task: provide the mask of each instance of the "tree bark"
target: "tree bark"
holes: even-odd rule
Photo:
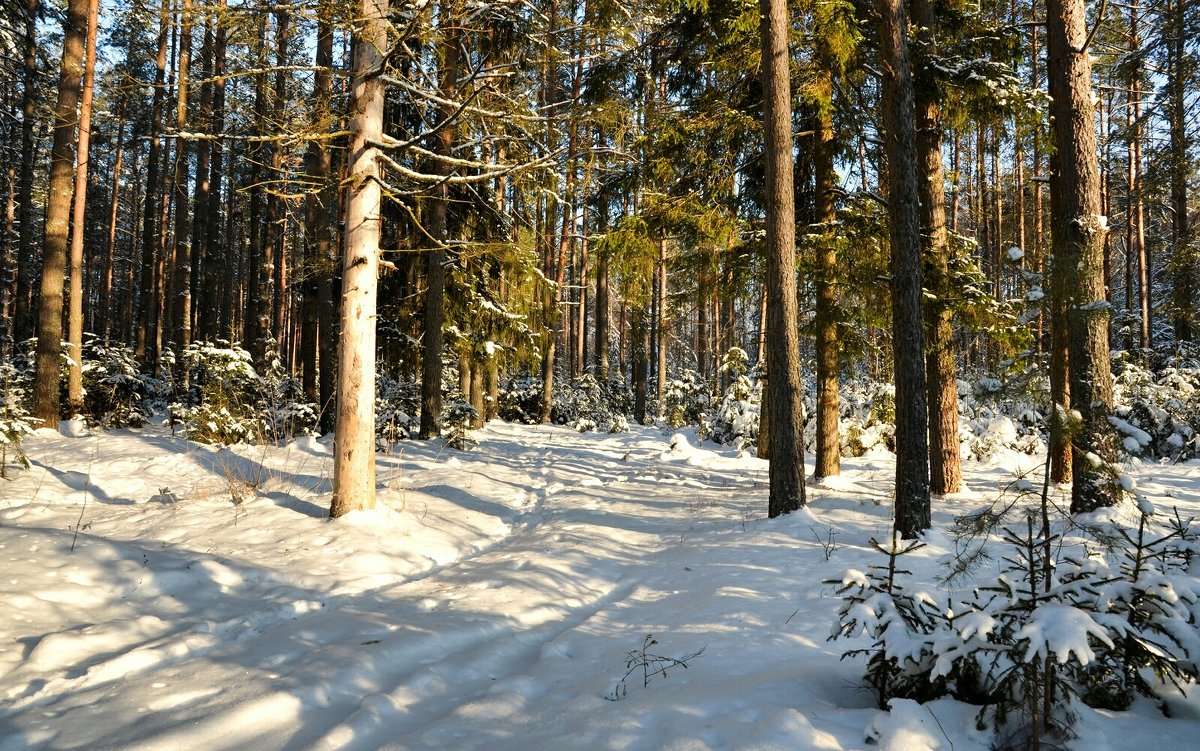
[[[147,184],[144,200],[141,283],[139,298],[138,321],[135,342],[135,355],[143,365],[153,371],[157,367],[158,353],[155,331],[158,323],[156,289],[156,275],[158,240],[160,234],[158,205],[161,194],[159,169],[162,162],[161,147],[161,130],[166,98],[166,68],[170,10],[170,0],[160,0],[159,34],[157,39],[156,68],[150,127],[150,144],[147,169]]]
[[[1188,184],[1190,173],[1187,97],[1187,41],[1185,0],[1171,0],[1168,49],[1169,71],[1167,87],[1169,131],[1170,172],[1171,238],[1172,253],[1171,264],[1173,287],[1172,323],[1177,342],[1192,342],[1196,335],[1197,319],[1197,266],[1200,253],[1194,248],[1189,213]]]
[[[821,237],[815,255],[815,333],[817,398],[816,403],[816,444],[814,477],[819,479],[840,474],[839,395],[839,327],[838,315],[835,193],[837,184],[832,101],[834,84],[832,69],[828,67],[819,74],[818,82],[820,103],[817,107],[815,143],[816,210],[815,219],[819,225]]]
[[[880,37],[883,68],[883,119],[888,124],[885,142],[887,162],[891,252],[893,335],[893,367],[896,395],[896,447],[895,528],[904,538],[914,538],[931,525],[927,407],[922,316],[921,247],[913,83],[907,41],[907,14],[903,0],[878,0],[876,5],[880,18]]]
[[[1053,206],[1058,210],[1053,223],[1054,281],[1067,316],[1070,401],[1079,418],[1073,429],[1073,474],[1071,512],[1078,513],[1116,504],[1120,494],[1110,466],[1115,460],[1115,437],[1108,421],[1112,411],[1112,385],[1108,341],[1109,306],[1105,298],[1103,255],[1106,225],[1101,215],[1099,171],[1097,160],[1090,59],[1083,47],[1088,31],[1083,0],[1047,0],[1047,68],[1052,107],[1053,130],[1057,152],[1057,173],[1052,176],[1051,189],[1057,196]]]
[[[332,169],[330,151],[325,139],[314,139],[309,143],[306,155],[306,168],[309,184],[305,202],[306,247],[304,300],[306,307],[302,332],[305,393],[316,402],[322,415],[327,408],[320,390],[320,370],[332,368],[332,364],[321,357],[320,347],[322,339],[333,334],[321,328],[321,287],[331,284],[333,272],[329,264],[331,247],[330,226],[330,207],[335,199],[335,192],[328,178]],[[317,135],[325,135],[330,131],[333,52],[333,31],[330,19],[332,9],[329,0],[323,0],[318,14],[317,43],[314,61],[316,68],[314,78],[312,124]]]
[[[284,141],[274,140],[271,149],[271,181],[277,186],[268,193],[267,239],[264,243],[263,280],[269,291],[266,295],[265,325],[275,341],[276,350],[281,354],[286,351],[285,309],[286,305],[286,256],[288,219],[283,193],[286,189],[287,174],[284,162]],[[275,52],[275,79],[273,87],[272,129],[279,135],[285,131],[285,103],[287,95],[287,47],[289,35],[290,14],[284,9],[276,11]]]
[[[368,509],[375,507],[375,442],[374,419],[376,313],[382,191],[376,143],[382,142],[385,90],[379,74],[388,48],[387,0],[361,0],[361,29],[356,33],[353,78],[353,110],[350,126],[352,134],[348,164],[349,182],[343,262],[342,334],[339,349],[339,364],[333,492],[330,517],[337,518],[353,510]]]
[[[90,143],[94,92],[99,0],[89,0],[85,58],[80,108],[77,157],[72,214],[73,231],[71,236],[68,325],[68,408],[71,415],[83,412],[82,359],[84,255],[85,216],[90,160]]]
[[[123,109],[119,116],[111,189],[109,218],[105,249],[105,258],[99,303],[103,335],[106,340],[112,338],[112,328],[117,316],[114,310],[114,274],[121,189],[121,179],[124,163],[125,118]]]
[[[38,101],[36,20],[40,10],[40,0],[26,0],[22,110],[21,163],[20,167],[18,216],[19,238],[16,263],[17,275],[17,289],[13,309],[13,334],[18,343],[34,334],[33,308],[33,299],[35,216],[33,196],[34,168],[36,156],[36,144],[34,136]]]
[[[445,314],[444,306],[447,256],[445,248],[449,240],[449,189],[445,182],[435,188],[435,195],[430,198],[428,230],[434,245],[426,254],[426,292],[424,302],[424,328],[422,340],[422,365],[420,438],[427,439],[439,436],[442,399],[442,352],[444,344],[443,330]],[[442,27],[441,60],[439,87],[446,102],[452,102],[456,93],[459,64],[459,31],[457,27],[460,6],[457,0],[445,0],[440,10]],[[434,150],[440,156],[450,156],[454,148],[454,124],[445,124],[434,136]],[[444,123],[454,118],[455,108],[451,103],[440,107],[439,116]],[[452,168],[445,162],[436,159],[432,167],[436,174],[449,175]]]
[[[33,386],[32,416],[45,427],[57,427],[60,416],[60,364],[63,327],[63,291],[73,187],[75,147],[75,132],[84,62],[85,38],[89,0],[69,0],[64,26],[64,40],[55,114],[40,296],[38,311],[38,342],[36,360],[36,379]]]
[[[802,385],[799,360],[798,311],[795,270],[795,219],[789,54],[788,50],[789,18],[786,0],[761,0],[762,81],[764,96],[765,181],[767,268],[766,280],[767,290],[767,362],[771,435],[769,445],[769,517],[774,517],[796,510],[805,505]]]
[[[265,356],[269,331],[266,322],[270,317],[269,272],[263,279],[263,266],[269,262],[269,253],[264,253],[263,202],[263,183],[267,178],[262,167],[263,149],[262,144],[252,143],[249,147],[250,170],[248,197],[248,245],[245,262],[244,284],[245,288],[244,343],[255,361],[261,362]],[[254,132],[261,133],[266,132],[268,100],[266,74],[262,71],[254,76]],[[267,37],[269,24],[267,12],[259,15],[255,46],[255,56],[260,70],[267,66]]]
[[[925,321],[927,335],[926,348],[926,370],[929,414],[930,490],[932,494],[941,495],[959,492],[962,480],[959,449],[957,379],[950,298],[954,293],[949,275],[949,241],[945,219],[945,179],[941,155],[942,133],[938,93],[932,75],[932,60],[927,60],[920,68],[915,87],[916,139],[921,232],[926,276],[925,286],[934,299],[926,298]],[[937,22],[931,0],[913,0],[913,13],[923,54],[931,57],[937,54],[936,39],[933,30]]]
[[[178,356],[191,342],[191,253],[188,177],[189,169],[190,139],[177,138],[173,184],[174,206],[174,245],[172,277],[174,281],[173,294],[175,298],[167,303],[172,306],[173,338]],[[177,133],[186,131],[188,124],[188,99],[190,86],[191,32],[194,21],[192,0],[183,0],[180,12],[180,30],[177,77],[175,129]],[[185,373],[181,357],[178,361],[182,377]]]
[[[206,339],[219,338],[228,332],[226,316],[223,316],[223,293],[218,284],[223,268],[234,264],[235,252],[231,252],[227,245],[221,242],[221,210],[225,147],[221,139],[212,142],[210,155],[209,190],[210,194],[207,209],[201,287],[200,333]],[[223,133],[225,126],[225,78],[228,35],[225,17],[227,0],[218,0],[216,14],[212,64],[213,81],[210,125],[213,133]],[[233,237],[226,237],[227,243],[233,243]]]

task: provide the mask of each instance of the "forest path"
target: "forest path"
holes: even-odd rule
[[[739,493],[759,497],[765,472],[747,471],[746,463],[679,443],[670,449],[661,434],[648,432],[583,437],[560,428],[497,425],[485,431],[483,446],[462,453],[410,443],[380,461],[380,503],[384,511],[354,523],[381,524],[381,532],[411,537],[424,552],[406,568],[375,560],[385,551],[338,550],[336,524],[316,522],[328,484],[327,456],[316,443],[305,443],[283,458],[246,450],[217,451],[165,437],[124,432],[102,449],[116,456],[99,461],[101,444],[92,447],[89,467],[72,467],[90,452],[77,444],[59,450],[45,472],[81,497],[81,518],[101,507],[86,528],[66,532],[59,521],[26,533],[43,538],[28,547],[65,547],[69,538],[94,567],[73,567],[66,577],[92,594],[79,606],[95,612],[82,626],[28,637],[31,656],[4,677],[12,713],[42,717],[39,730],[55,735],[55,748],[95,747],[95,737],[74,739],[52,734],[54,726],[82,724],[95,729],[109,747],[181,748],[197,737],[220,738],[221,748],[375,748],[435,724],[463,706],[515,688],[527,703],[552,690],[552,683],[525,673],[544,659],[571,661],[569,643],[602,612],[619,611],[662,596],[661,587],[643,585],[647,563],[711,528],[731,529],[756,515]],[[217,529],[198,535],[197,526],[228,523],[228,495],[235,481],[256,486],[257,498],[320,527],[298,542],[279,532],[240,540]],[[569,666],[595,671],[611,691],[621,661],[620,652],[608,665]],[[444,551],[428,544],[426,531],[463,527]],[[129,516],[164,517],[146,524],[145,535],[108,536],[128,527]],[[284,560],[266,560],[254,545],[286,544]],[[56,490],[43,477],[38,487],[49,513]],[[177,450],[147,458],[137,445]],[[154,504],[133,502],[157,488]],[[409,522],[404,528],[386,529],[401,515]],[[290,552],[296,570],[279,571]],[[72,600],[70,590],[41,600]]]

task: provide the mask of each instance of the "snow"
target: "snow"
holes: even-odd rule
[[[888,538],[893,467],[886,451],[844,460],[841,479],[810,488],[810,505],[799,513],[767,520],[767,463],[729,449],[640,427],[623,434],[580,434],[569,428],[494,424],[475,434],[479,447],[459,453],[438,442],[404,442],[379,455],[379,506],[334,522],[327,519],[332,462],[328,441],[305,438],[281,446],[212,448],[173,437],[164,426],[77,435],[42,429],[22,441],[33,466],[0,485],[0,596],[7,605],[0,626],[0,749],[484,749],[498,751],[569,749],[945,749],[984,751],[993,739],[973,725],[977,708],[944,698],[924,705],[896,699],[881,713],[864,687],[864,661],[839,657],[868,639],[827,642],[840,603],[827,579],[859,584],[880,560],[868,541]],[[1167,720],[1147,701],[1122,714],[1081,709],[1079,734],[1105,748],[1133,748],[1149,736],[1162,748],[1189,748],[1200,729],[1200,701],[1178,696]],[[935,593],[953,544],[943,529],[1012,482],[1016,464],[966,464],[971,493],[937,500],[926,547],[904,557],[913,590]],[[1148,502],[1200,514],[1200,462],[1124,468]],[[1094,621],[1074,608],[1048,604],[1033,615],[1027,632],[1033,650],[1086,657]],[[686,661],[644,681],[639,667],[614,694],[649,634],[648,655]],[[956,621],[964,636],[983,637],[995,625],[983,616]]]

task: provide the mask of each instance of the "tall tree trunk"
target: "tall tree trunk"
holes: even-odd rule
[[[764,96],[765,181],[767,269],[767,363],[770,417],[769,472],[769,517],[774,517],[791,512],[805,505],[802,385],[799,360],[798,311],[795,269],[795,216],[791,118],[792,114],[788,47],[789,17],[786,0],[761,0],[762,81]]]
[[[321,137],[309,142],[306,159],[309,184],[305,202],[307,243],[304,299],[307,309],[304,316],[303,351],[305,393],[317,403],[323,415],[328,406],[323,400],[320,388],[319,370],[332,369],[332,363],[326,362],[319,352],[322,338],[331,336],[331,332],[321,330],[320,317],[321,287],[331,284],[332,270],[328,264],[331,246],[330,227],[330,208],[335,198],[335,192],[329,179],[332,165],[328,143]],[[323,136],[330,132],[333,52],[333,31],[330,18],[332,10],[330,0],[323,0],[318,15],[317,39],[313,96],[312,125],[316,136]]]
[[[926,367],[929,419],[930,492],[937,495],[959,492],[962,480],[959,450],[957,380],[950,299],[954,293],[949,274],[950,247],[945,220],[945,181],[941,156],[942,134],[941,119],[935,82],[931,77],[932,59],[920,66],[915,88],[916,137],[921,233],[925,258],[926,288],[933,295],[933,300],[926,299]],[[934,31],[936,20],[931,0],[913,0],[913,18],[924,55],[935,56],[937,52]]]
[[[447,257],[445,249],[449,239],[449,188],[444,181],[435,188],[436,194],[430,198],[428,229],[435,246],[426,253],[427,266],[422,359],[421,438],[433,438],[440,434],[444,308]],[[461,7],[458,0],[445,0],[440,8],[442,33],[439,87],[446,102],[438,112],[444,125],[434,136],[434,150],[440,156],[451,157],[454,143],[454,125],[448,122],[455,117],[455,107],[451,103],[456,96],[460,59],[458,26]],[[452,170],[446,161],[434,160],[433,169],[436,174],[449,175]]]
[[[650,316],[645,304],[632,305],[630,313],[630,339],[631,384],[634,396],[634,419],[641,424],[647,424],[649,346],[650,342]]]
[[[223,315],[223,295],[219,287],[219,280],[224,268],[234,266],[233,259],[237,256],[221,239],[221,209],[224,174],[224,141],[219,138],[211,144],[209,183],[210,197],[207,208],[205,242],[203,249],[200,322],[201,336],[207,339],[218,338],[227,332],[227,315]],[[216,26],[213,50],[212,73],[214,79],[212,91],[211,130],[218,135],[223,133],[225,126],[225,78],[228,35],[225,17],[227,0],[218,0],[215,22]],[[233,237],[226,235],[226,243],[234,243]]]
[[[108,227],[105,249],[105,263],[102,271],[103,277],[100,292],[99,308],[102,319],[102,333],[106,340],[112,338],[114,319],[118,318],[115,312],[114,297],[114,268],[116,261],[117,229],[118,225],[121,189],[121,177],[123,169],[125,126],[123,109],[118,119],[118,129],[115,145],[116,149],[111,187],[111,196]],[[135,215],[131,211],[131,218]]]
[[[13,291],[16,235],[16,222],[17,184],[15,164],[11,162],[5,169],[5,225],[3,249],[0,258],[0,362],[10,362],[13,350]]]
[[[270,180],[277,186],[268,193],[267,239],[264,243],[263,280],[269,291],[266,295],[265,325],[276,342],[276,349],[281,354],[286,351],[285,309],[287,292],[286,284],[287,213],[283,194],[286,190],[287,173],[284,162],[284,142],[278,138],[271,142]],[[286,9],[276,11],[275,52],[275,78],[272,95],[272,128],[277,135],[283,135],[286,126],[284,122],[288,74],[286,69],[290,16]]]
[[[816,440],[814,477],[819,479],[840,474],[839,395],[839,350],[836,235],[836,211],[835,196],[837,185],[832,101],[834,80],[831,66],[826,65],[817,80],[819,105],[817,106],[815,144],[816,211],[815,220],[819,224],[821,237],[815,255],[815,333],[817,398],[816,403]]]
[[[1053,223],[1054,280],[1067,315],[1070,400],[1080,419],[1072,431],[1075,450],[1073,456],[1072,513],[1078,513],[1116,504],[1120,492],[1110,465],[1115,459],[1115,438],[1109,420],[1112,409],[1112,384],[1108,343],[1109,307],[1105,298],[1103,251],[1106,228],[1101,212],[1090,60],[1084,46],[1088,31],[1083,0],[1047,0],[1047,65],[1058,170],[1051,180],[1051,191],[1058,194],[1054,205],[1059,211]]]
[[[211,162],[213,140],[203,139],[196,144],[196,158],[193,213],[191,219],[191,231],[189,281],[189,328],[192,338],[207,339],[209,334],[201,327],[202,309],[205,303],[203,296],[203,277],[209,229],[217,226],[209,223],[210,205],[215,202],[219,204],[219,193],[214,194],[211,188]],[[201,83],[198,119],[201,127],[213,132],[213,116],[214,82],[213,77],[215,15],[210,14],[204,25],[200,55]]]
[[[663,395],[666,389],[667,378],[670,323],[668,296],[668,277],[667,266],[668,260],[666,231],[661,229],[657,243],[657,259],[655,276],[656,284],[656,296],[658,300],[658,318],[655,330],[656,350],[655,368],[656,372],[656,386],[655,393],[660,414],[663,408]]]
[[[33,196],[34,168],[36,157],[36,144],[34,136],[38,101],[36,20],[40,10],[40,0],[26,0],[22,107],[21,152],[18,217],[19,235],[16,264],[17,274],[17,289],[13,309],[13,335],[18,343],[34,334],[33,307],[35,212]]]
[[[606,387],[610,379],[610,346],[609,342],[611,323],[611,305],[609,283],[609,271],[610,259],[609,254],[606,249],[597,255],[595,305],[596,317],[594,350],[596,379]],[[602,236],[607,230],[607,208],[602,203],[599,208],[598,231]]]
[[[176,138],[175,169],[173,182],[174,208],[173,298],[168,304],[172,306],[173,338],[179,355],[191,342],[191,256],[189,198],[188,184],[190,139]],[[180,30],[176,99],[176,133],[184,133],[188,126],[188,99],[190,84],[191,34],[194,21],[192,0],[182,0],[180,15]],[[180,374],[185,373],[180,357]]]
[[[878,0],[876,6],[880,16],[881,53],[883,64],[883,119],[888,124],[885,143],[887,162],[891,250],[893,337],[893,363],[896,393],[904,397],[896,399],[896,445],[895,528],[905,539],[917,536],[931,525],[927,407],[922,320],[921,248],[913,85],[906,34],[907,15],[903,0]]]
[[[60,366],[63,325],[63,291],[72,198],[75,150],[75,132],[83,71],[86,28],[89,0],[69,0],[65,19],[62,59],[55,112],[40,298],[38,312],[38,340],[32,414],[45,427],[56,427],[60,416]]]
[[[350,128],[352,134],[348,165],[349,181],[343,261],[342,332],[339,348],[339,362],[333,492],[330,514],[335,519],[353,510],[375,507],[375,442],[374,419],[376,314],[382,192],[377,147],[383,138],[385,89],[379,74],[388,50],[387,0],[362,0],[362,25],[356,37],[353,77],[353,107]]]
[[[68,408],[71,414],[80,414],[83,410],[82,361],[84,254],[85,217],[90,159],[90,142],[92,122],[99,0],[88,0],[88,25],[79,121],[77,160],[72,211],[73,232],[71,237],[68,326]]]
[[[158,324],[158,301],[156,295],[156,271],[160,232],[158,207],[161,195],[159,169],[163,161],[161,131],[166,99],[166,69],[171,0],[160,0],[159,21],[159,32],[157,40],[156,67],[150,129],[150,144],[147,169],[147,184],[144,200],[141,283],[140,287],[137,330],[135,340],[135,355],[145,367],[155,371],[158,360],[156,331]]]
[[[1186,0],[1171,0],[1169,22],[1167,102],[1170,138],[1170,169],[1171,241],[1172,253],[1171,264],[1173,287],[1172,323],[1177,342],[1192,342],[1196,336],[1197,320],[1196,300],[1198,289],[1197,269],[1200,253],[1194,248],[1189,213],[1188,184],[1190,173],[1187,97],[1189,64],[1187,54]]]
[[[271,299],[269,293],[270,274],[263,278],[263,266],[269,263],[270,254],[264,252],[263,203],[263,183],[267,178],[262,167],[263,147],[260,143],[251,143],[249,150],[250,172],[248,196],[248,248],[244,278],[245,282],[244,341],[255,361],[260,362],[265,358],[269,331],[265,321],[269,320]],[[266,133],[268,100],[266,74],[262,71],[254,76],[254,133]],[[268,14],[262,13],[259,18],[255,44],[255,55],[260,70],[267,66],[267,54]]]

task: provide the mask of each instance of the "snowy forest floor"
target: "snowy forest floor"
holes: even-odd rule
[[[872,748],[986,750],[992,737],[974,728],[975,707],[949,700],[899,707],[883,722],[863,682],[863,659],[840,660],[842,651],[866,642],[828,642],[839,601],[827,579],[883,562],[867,541],[889,538],[893,465],[889,454],[846,460],[842,477],[810,490],[810,507],[777,520],[767,520],[766,463],[647,429],[612,435],[497,423],[478,433],[479,447],[462,453],[435,442],[405,442],[379,457],[379,508],[328,521],[331,457],[327,444],[306,438],[281,447],[216,449],[175,438],[162,426],[70,437],[43,430],[25,441],[33,467],[0,484],[0,749],[427,749],[548,750],[862,749],[872,720],[882,735]],[[1123,714],[1080,708],[1077,749],[1190,748],[1200,733],[1200,701],[1193,694],[1173,701],[1170,720],[1145,699]],[[905,558],[915,586],[935,588],[955,544],[944,533],[952,518],[994,500],[1023,471],[1039,476],[1037,457],[1010,457],[996,465],[967,465],[968,492],[936,501],[928,546]],[[1157,505],[1200,517],[1200,463],[1130,467],[1142,490]],[[644,684],[640,666],[625,678],[630,653],[640,652],[649,634],[652,655],[689,660]]]

